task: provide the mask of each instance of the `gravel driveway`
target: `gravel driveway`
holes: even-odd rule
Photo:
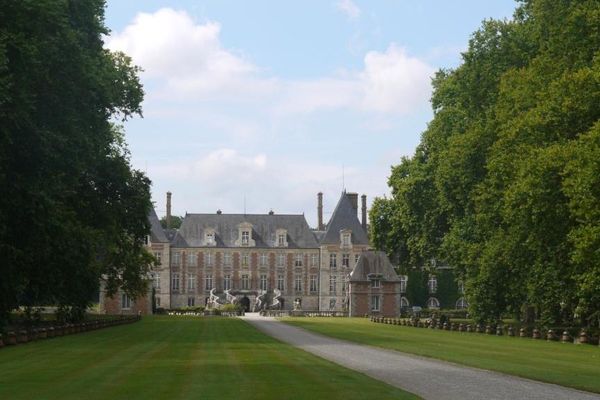
[[[476,400],[507,399],[557,400],[600,399],[598,395],[566,388],[479,369],[471,368],[383,349],[353,343],[316,334],[280,322],[272,318],[261,317],[256,314],[247,314],[243,319],[272,337],[339,364],[418,395],[426,399],[472,399]]]

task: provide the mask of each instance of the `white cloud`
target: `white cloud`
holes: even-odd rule
[[[234,52],[223,48],[220,41],[221,25],[217,22],[209,21],[203,24],[197,24],[186,11],[178,11],[168,8],[163,8],[153,13],[141,13],[136,16],[133,22],[122,31],[107,38],[106,48],[122,51],[130,55],[136,64],[142,66],[146,78],[163,80],[170,91],[182,94],[190,93],[205,94],[213,94],[227,88],[234,90],[244,86],[251,92],[257,89],[254,77],[258,69],[250,62]]]
[[[349,19],[356,19],[360,16],[361,12],[360,8],[351,0],[339,0],[336,4],[337,9],[344,13]]]
[[[421,104],[428,99],[430,88],[430,77],[434,72],[433,68],[417,58],[408,56],[405,50],[393,44],[383,53],[372,51],[367,54],[364,59],[365,69],[359,76],[364,87],[363,107],[368,110],[373,110],[383,112],[395,112],[406,113],[412,110],[415,104]]]
[[[415,57],[409,56],[405,50],[392,43],[385,52],[370,51],[364,56],[364,68],[359,72],[345,76],[298,82],[289,82],[286,88],[287,92],[283,101],[277,105],[277,110],[285,112],[310,112],[322,109],[332,109],[343,108],[367,112],[387,113],[405,115],[426,105],[431,90],[430,79],[434,71],[432,67]]]
[[[252,104],[263,112],[271,110],[278,116],[327,110],[348,109],[363,112],[387,113],[405,115],[427,104],[430,91],[430,78],[434,69],[419,58],[409,56],[404,48],[391,44],[385,52],[370,51],[365,55],[363,69],[342,75],[333,75],[304,80],[288,80],[261,76],[261,69],[234,51],[224,48],[220,39],[221,25],[217,22],[196,23],[186,12],[163,8],[152,14],[141,13],[121,32],[107,38],[106,45],[108,49],[126,51],[145,71],[143,78],[156,83],[158,87],[150,93],[149,98],[170,101],[174,100],[208,102],[214,103],[218,101]],[[349,1],[341,1],[340,6],[354,14],[359,13]]]

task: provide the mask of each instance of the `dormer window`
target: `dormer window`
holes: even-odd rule
[[[204,246],[216,246],[216,233],[214,228],[206,228],[204,231]]]
[[[244,222],[238,225],[238,237],[234,244],[238,247],[254,247],[256,244],[252,237],[252,233],[253,225],[247,222]]]
[[[275,242],[277,247],[288,247],[287,236],[287,231],[284,229],[277,229],[276,232],[276,242]]]
[[[344,248],[351,248],[352,246],[351,236],[352,234],[351,230],[345,229],[340,232],[340,237],[341,247]]]

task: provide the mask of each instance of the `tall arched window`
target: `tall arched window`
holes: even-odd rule
[[[409,307],[409,302],[407,298],[405,297],[401,297],[400,302],[400,307],[403,309],[405,309]]]
[[[436,293],[437,289],[437,278],[433,275],[429,277],[428,284],[429,293]]]

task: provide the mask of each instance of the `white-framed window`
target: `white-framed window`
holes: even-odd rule
[[[267,275],[265,274],[261,274],[260,277],[260,290],[268,290]]]
[[[329,264],[330,268],[336,268],[337,266],[337,255],[334,253],[330,253],[329,257],[330,261]]]
[[[231,289],[231,275],[227,274],[225,276],[224,274],[223,288],[224,290],[228,290]]]
[[[123,293],[121,297],[121,309],[130,309],[131,307],[131,299],[127,294]]]
[[[312,267],[317,266],[318,258],[318,254],[314,253],[315,254],[311,254],[310,259],[311,260],[310,262]]]
[[[194,307],[195,305],[195,298],[193,297],[188,297],[187,302],[188,307]]]
[[[456,309],[465,309],[469,307],[469,305],[465,298],[463,297],[462,297],[458,299],[456,303]]]
[[[342,255],[342,266],[345,267],[349,267],[349,263],[350,255],[345,253],[343,254]]]
[[[267,266],[268,260],[268,254],[266,253],[261,253],[260,256],[260,266]]]
[[[381,300],[379,295],[375,295],[371,296],[371,311],[379,311],[380,309],[380,300]]]
[[[405,297],[401,297],[400,302],[400,307],[404,309],[408,308],[409,306],[409,302],[407,298]]]
[[[172,265],[177,266],[179,266],[181,262],[181,253],[177,251],[175,252],[173,252]]]
[[[191,252],[187,254],[187,265],[192,266],[194,267],[198,265],[198,255],[195,253],[191,253]]]
[[[313,275],[310,275],[310,292],[317,292],[318,288],[317,281],[317,275]]]
[[[428,284],[429,293],[431,293],[432,294],[437,292],[437,278],[433,275],[429,277]]]
[[[208,266],[213,266],[214,258],[212,252],[209,251],[204,253],[204,257],[205,265]]]
[[[187,289],[190,291],[192,291],[196,289],[196,278],[195,274],[193,274],[189,273],[188,275],[187,273]]]
[[[401,275],[400,278],[400,292],[402,293],[406,293],[406,292],[408,277],[407,275]]]
[[[278,236],[278,247],[285,247],[286,239],[286,234],[280,233]]]
[[[336,293],[337,285],[337,276],[335,275],[330,275],[329,282],[329,292],[330,294],[334,294]]]
[[[205,279],[205,290],[211,290],[213,287],[213,278],[212,274],[206,274]]]
[[[178,291],[180,288],[180,277],[179,273],[173,273],[172,276],[172,290]]]
[[[341,280],[341,286],[342,294],[345,295],[347,291],[347,280],[346,276],[343,276]]]
[[[285,264],[285,254],[283,253],[279,253],[277,256],[277,266],[284,266]]]
[[[154,257],[155,257],[157,261],[157,265],[162,265],[162,252],[154,252]]]
[[[342,246],[347,247],[351,245],[351,234],[349,233],[343,233],[342,236]]]
[[[303,254],[299,253],[295,255],[295,266],[297,267],[301,267],[303,264]]]
[[[156,297],[155,300],[156,307],[161,307],[161,299],[160,297]]]
[[[242,232],[242,246],[248,246],[250,241],[250,232],[245,230],[243,231]]]
[[[277,277],[277,289],[283,292],[285,289],[285,281],[284,276],[283,274],[279,274]]]
[[[381,280],[379,279],[372,279],[371,282],[371,287],[374,288],[381,288]]]
[[[458,292],[459,294],[463,294],[465,293],[464,282],[462,281],[458,281],[457,285],[458,287]]]
[[[224,253],[223,258],[223,262],[225,266],[231,266],[232,264],[232,257],[231,253]]]
[[[302,290],[302,277],[301,275],[297,275],[295,276],[294,285],[294,290],[297,292],[301,292]]]
[[[160,275],[159,273],[155,273],[153,276],[153,288],[160,290]]]
[[[243,253],[241,259],[241,264],[244,268],[245,267],[249,266],[249,261],[250,257],[248,253]]]
[[[360,254],[355,254],[354,257],[354,265],[356,266],[360,257]]]
[[[249,289],[249,275],[247,274],[243,274],[241,279],[242,289],[247,290]]]
[[[440,304],[437,298],[433,297],[432,297],[427,300],[427,308],[434,309],[436,309],[440,307]]]

